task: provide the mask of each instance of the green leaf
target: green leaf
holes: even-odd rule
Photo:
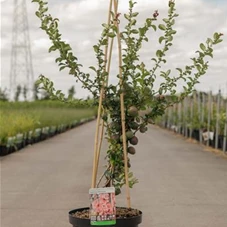
[[[59,58],[56,58],[55,62],[58,63],[56,62],[61,62],[63,59],[61,57],[57,57]]]
[[[139,13],[140,12],[134,12],[133,14],[132,12],[132,17],[136,17]]]
[[[96,68],[94,66],[90,66],[89,68],[96,72],[97,72]]]
[[[166,30],[166,26],[163,24],[161,24],[158,26],[160,30]]]
[[[206,51],[206,48],[204,44],[202,43],[201,42],[200,47],[203,51]]]
[[[71,45],[66,44],[64,48],[63,47],[64,51],[68,51],[73,49],[69,46]]]
[[[56,93],[56,95],[59,95],[61,92],[61,90],[57,90]]]
[[[213,36],[214,38],[216,41],[219,37],[219,36],[217,32],[216,33],[215,32]]]
[[[37,10],[36,13],[35,13],[37,17],[39,17],[40,19],[41,15]]]
[[[107,34],[108,37],[113,38],[116,36],[115,33],[111,32]]]
[[[145,28],[143,27],[144,28],[139,28],[139,30],[140,36],[144,36],[145,32]]]
[[[156,25],[151,25],[151,26],[154,30],[155,32],[157,29]]]
[[[137,34],[139,33],[138,30],[134,29],[130,31],[132,32],[130,33]]]
[[[54,51],[58,48],[56,47],[54,45],[49,48],[49,52]]]
[[[41,84],[42,82],[42,80],[38,80],[35,82],[35,86],[36,84],[37,86]]]
[[[159,39],[159,40],[160,45],[164,39],[165,41],[165,37],[163,36],[162,35]]]
[[[108,44],[108,40],[106,39],[104,39],[101,44],[103,45],[107,45]]]
[[[220,43],[224,40],[220,39],[215,42],[213,43],[216,44]]]
[[[174,19],[171,21],[171,25],[174,25],[175,24],[175,20]]]
[[[147,18],[146,21],[148,27],[150,27],[152,24],[152,20],[149,18]]]
[[[169,76],[171,72],[171,70],[169,70],[166,72],[166,76]]]
[[[130,24],[131,26],[135,25],[137,21],[134,19],[132,19]]]
[[[173,36],[169,35],[171,36],[167,36],[169,37],[167,38],[170,43],[173,39]]]
[[[130,15],[126,14],[124,14],[124,17],[128,20],[130,20]]]
[[[68,66],[63,66],[61,67],[60,67],[59,71],[61,71]]]
[[[130,8],[134,8],[132,7],[134,6],[133,1],[130,0],[129,3]]]
[[[176,68],[176,70],[178,70],[181,74],[183,71],[183,70],[179,68]]]
[[[173,30],[170,31],[165,35],[169,36],[177,33],[177,31]]]
[[[211,53],[207,53],[207,55],[211,57],[212,58],[213,58],[213,54]]]
[[[100,48],[96,45],[94,45],[93,48],[96,53],[98,53],[99,49]]]
[[[109,27],[108,24],[104,23],[101,25],[105,28],[108,28]]]
[[[156,52],[156,56],[159,58],[161,58],[163,56],[163,52],[161,50],[157,50]]]

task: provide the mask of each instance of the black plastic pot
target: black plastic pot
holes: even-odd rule
[[[4,156],[8,154],[9,152],[7,147],[2,145],[0,145],[0,156]]]
[[[112,226],[119,227],[138,227],[139,225],[142,221],[142,211],[141,214],[139,216],[127,218],[121,219],[117,219],[116,221],[116,225],[110,225],[104,227],[114,227]],[[87,207],[85,208],[81,208],[73,210],[69,212],[69,221],[72,225],[74,227],[91,227],[90,223],[90,219],[83,219],[75,217],[72,214],[76,213],[78,211],[88,210],[89,208]]]
[[[194,129],[192,133],[192,137],[198,141],[200,140],[200,131],[198,129]]]

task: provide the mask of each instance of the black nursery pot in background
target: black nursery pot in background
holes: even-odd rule
[[[142,221],[142,213],[140,210],[140,215],[138,216],[126,218],[122,218],[116,220],[116,224],[114,225],[102,226],[105,227],[139,227],[139,223],[140,225]],[[69,212],[69,221],[72,225],[74,227],[91,227],[90,223],[90,219],[84,219],[72,216],[77,212],[83,211],[85,210],[89,210],[89,208],[87,207],[85,208],[81,208],[73,210]]]
[[[197,140],[199,141],[200,139],[200,131],[198,129],[194,129],[192,133],[192,137]]]
[[[1,145],[0,146],[0,156],[4,156],[8,154],[9,153],[8,148],[4,145],[5,146]]]

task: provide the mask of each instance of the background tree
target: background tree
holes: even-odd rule
[[[27,96],[28,90],[26,86],[26,84],[23,88],[23,95],[25,102],[27,100]]]
[[[5,87],[4,91],[1,87],[0,90],[0,101],[8,101],[7,89]]]
[[[34,100],[39,100],[39,96],[38,95],[39,93],[39,89],[37,84],[35,82],[34,86],[33,90],[34,88]]]
[[[69,98],[72,98],[70,99],[74,98],[74,96],[76,93],[74,85],[68,90],[68,94]]]
[[[19,98],[21,94],[22,90],[22,89],[21,85],[18,85],[16,89],[15,97],[15,101],[19,101]]]

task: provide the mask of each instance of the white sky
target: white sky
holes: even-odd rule
[[[168,55],[169,62],[167,67],[171,69],[190,63],[190,58],[194,56],[194,53],[200,43],[203,42],[216,31],[225,34],[223,43],[215,47],[215,59],[210,60],[210,68],[208,73],[201,79],[201,83],[197,85],[197,89],[207,91],[211,89],[215,92],[221,87],[223,93],[227,93],[227,0],[176,0],[178,13],[181,15],[177,19],[176,27],[177,33],[172,49]],[[53,16],[60,18],[60,31],[63,35],[64,39],[70,42],[75,54],[84,67],[84,71],[89,72],[88,67],[96,64],[96,61],[92,46],[95,45],[101,32],[101,24],[105,22],[107,18],[108,0],[49,0],[49,9]],[[36,79],[41,73],[53,80],[57,88],[66,91],[74,84],[77,92],[77,97],[85,97],[89,94],[80,88],[80,84],[76,84],[74,78],[65,71],[59,72],[57,64],[54,62],[58,52],[49,54],[48,50],[50,43],[45,33],[39,28],[40,24],[39,19],[34,15],[38,5],[28,0],[27,5],[30,30],[30,38],[33,58],[34,74]],[[12,33],[13,7],[13,0],[1,0],[1,88],[8,87],[9,83],[10,60]],[[154,10],[158,9],[160,14],[159,21],[161,24],[161,19],[167,15],[167,0],[137,0],[137,5],[136,10],[140,12],[138,20],[138,24],[143,24],[144,19],[153,14]],[[147,66],[153,63],[148,60],[152,58],[154,53],[159,46],[157,43],[158,34],[149,33],[150,42],[141,52],[141,56]],[[128,0],[120,0],[119,10],[122,14],[127,11]],[[110,81],[115,81],[114,73]],[[124,25],[122,20],[121,25]],[[123,21],[123,14],[121,18]]]

